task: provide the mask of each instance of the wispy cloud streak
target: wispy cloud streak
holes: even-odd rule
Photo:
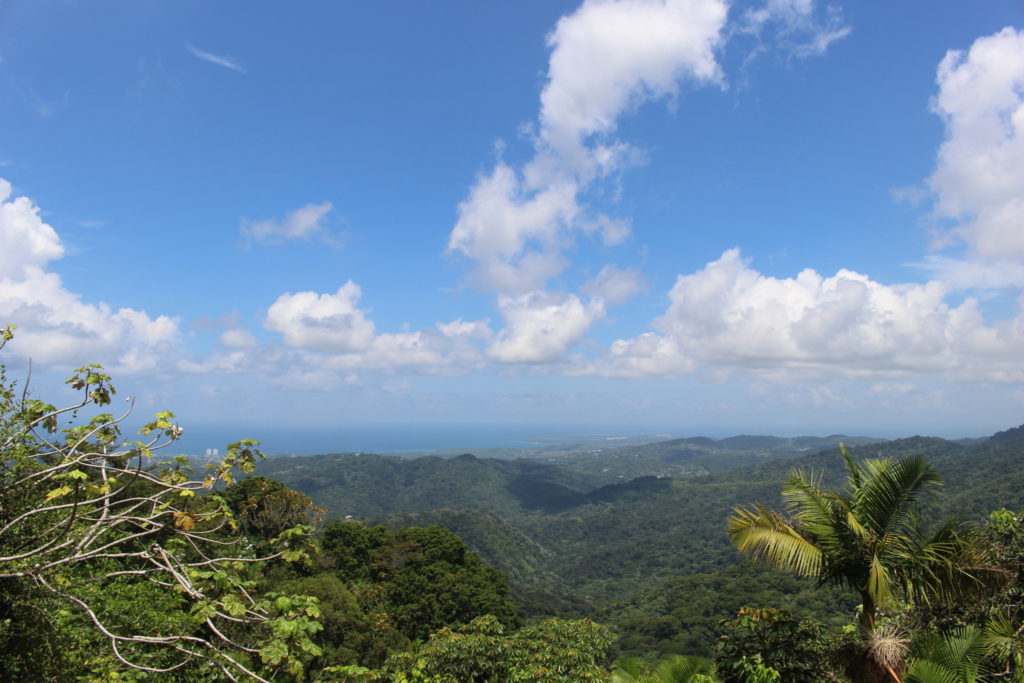
[[[188,43],[185,48],[188,52],[200,59],[214,64],[244,74],[248,72],[243,66],[233,59],[208,52],[198,48]]]

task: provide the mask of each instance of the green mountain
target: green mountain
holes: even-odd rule
[[[838,448],[797,455],[793,447],[816,448],[822,442],[739,436],[731,444],[757,447],[744,451],[727,451],[698,437],[561,458],[558,465],[526,460],[481,459],[467,454],[452,459],[338,455],[273,459],[262,464],[258,472],[308,494],[333,515],[378,518],[390,527],[436,524],[459,534],[485,561],[506,572],[524,616],[577,615],[602,619],[619,629],[625,653],[694,652],[719,619],[731,617],[740,604],[785,607],[824,619],[849,617],[849,596],[743,564],[725,536],[725,522],[733,507],[758,500],[777,508],[782,482],[794,468],[819,471],[828,485],[838,485],[843,479],[843,461]],[[947,480],[941,496],[926,502],[928,516],[979,519],[995,508],[1024,509],[1024,426],[985,439],[960,442],[921,436],[851,447],[854,459],[926,455]],[[641,460],[695,465],[707,471],[687,478],[628,477]],[[578,464],[600,454],[607,472],[584,472]]]
[[[533,509],[556,509],[578,503],[583,495],[601,485],[597,477],[535,461],[519,460],[480,459],[468,453],[449,459],[431,456],[412,459],[368,454],[332,454],[316,456],[293,456],[272,458],[261,463],[257,473],[278,480],[294,489],[309,495],[333,517],[371,518],[398,513],[414,513],[448,507],[459,509],[485,508],[504,514]]]
[[[540,454],[536,458],[568,468],[596,475],[608,481],[628,479],[644,476],[687,478],[719,473],[779,460],[787,460],[818,451],[836,448],[842,442],[849,446],[880,443],[884,440],[865,437],[852,437],[841,435],[822,437],[805,436],[788,438],[743,435],[718,440],[702,437],[683,438],[610,449],[592,449],[556,457]]]

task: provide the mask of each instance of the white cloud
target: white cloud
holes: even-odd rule
[[[839,7],[831,5],[826,7],[824,19],[820,18],[815,0],[767,0],[762,6],[746,10],[743,14],[739,24],[739,30],[761,36],[771,28],[775,33],[774,39],[778,46],[797,57],[819,56],[825,53],[831,44],[849,35],[852,29],[844,23]]]
[[[750,268],[734,248],[696,273],[679,276],[669,295],[671,302],[665,314],[653,323],[657,332],[613,343],[609,356],[591,370],[605,374],[632,376],[682,374],[701,366],[751,370],[780,381],[800,376],[886,377],[938,373],[947,378],[999,381],[1024,381],[1024,316],[987,325],[975,299],[968,299],[955,308],[944,302],[950,287],[940,282],[886,286],[858,273],[843,269],[828,279],[807,268],[794,278],[781,279],[765,276]]]
[[[55,230],[41,220],[38,209],[28,197],[18,197],[11,199],[12,187],[8,181],[0,179],[0,255],[0,277],[23,278],[27,276],[30,270],[41,268],[51,261],[63,257],[64,249]]]
[[[498,161],[490,173],[481,174],[458,210],[458,219],[449,237],[448,252],[462,254],[474,261],[473,282],[498,294],[497,304],[505,326],[486,353],[502,363],[542,363],[560,360],[604,314],[605,303],[620,303],[640,289],[639,277],[629,271],[606,270],[587,286],[594,300],[585,305],[577,295],[544,292],[547,282],[568,267],[565,250],[571,246],[577,233],[599,235],[606,247],[621,244],[631,234],[630,222],[593,212],[580,204],[580,195],[597,181],[637,161],[637,151],[612,139],[620,117],[649,100],[674,97],[685,79],[708,84],[721,82],[715,54],[727,13],[726,4],[720,0],[588,0],[572,14],[562,18],[547,39],[551,52],[546,84],[541,94],[533,157],[520,168]]]
[[[955,227],[943,234],[938,246],[962,243],[966,248],[963,265],[955,266],[949,258],[937,263],[950,278],[968,276],[965,282],[955,281],[962,286],[974,286],[980,268],[996,269],[1016,287],[1024,286],[1020,263],[1024,262],[1024,32],[1007,27],[995,34],[976,40],[968,52],[949,51],[938,67],[937,80],[939,91],[932,103],[933,110],[944,119],[947,135],[939,150],[937,168],[927,182],[936,197],[935,212],[940,218],[955,222]]]
[[[56,231],[40,218],[38,207],[26,197],[11,198],[11,185],[0,178],[0,324],[16,324],[19,329],[9,351],[47,365],[101,362],[120,372],[138,372],[155,370],[178,336],[177,321],[165,316],[151,317],[143,312],[128,308],[114,310],[105,303],[84,303],[79,295],[65,289],[58,274],[46,271],[50,261],[60,258],[65,252]]]
[[[977,259],[954,258],[938,254],[930,254],[921,262],[914,265],[930,273],[933,278],[947,283],[958,288],[988,290],[1020,288],[1024,283],[1024,261],[1004,260],[988,262]]]
[[[576,200],[577,184],[567,180],[534,192],[526,192],[515,170],[500,162],[489,175],[479,178],[467,199],[460,203],[458,209],[459,219],[450,236],[448,250],[460,252],[476,261],[478,266],[474,274],[474,281],[482,287],[508,293],[522,293],[540,288],[548,279],[561,272],[567,262],[561,254],[561,247],[567,238],[562,232],[572,223],[579,210]]]
[[[597,374],[630,377],[649,377],[683,375],[694,371],[697,366],[695,358],[684,352],[675,340],[669,337],[648,332],[627,340],[616,340],[610,347],[608,359],[592,367],[591,371]]]
[[[290,346],[340,353],[367,350],[373,341],[375,333],[375,326],[356,305],[361,297],[361,288],[349,279],[335,294],[319,294],[309,291],[282,294],[269,309],[264,323],[267,329],[281,333],[286,344]]]
[[[562,18],[547,39],[551,52],[547,82],[543,90],[533,159],[518,169],[499,161],[490,173],[482,174],[458,209],[458,220],[451,233],[447,250],[470,257],[476,264],[473,280],[504,295],[521,295],[537,289],[568,265],[562,251],[572,243],[574,231],[599,231],[606,245],[620,244],[629,234],[629,223],[604,216],[590,217],[577,198],[595,181],[636,160],[632,148],[607,138],[615,131],[619,117],[648,100],[676,95],[682,79],[717,83],[720,74],[714,56],[726,15],[726,4],[720,0],[590,0],[572,14]]]
[[[492,334],[485,321],[467,322],[457,320],[449,323],[438,323],[435,329],[426,329],[413,332],[383,333],[374,338],[371,345],[364,352],[324,356],[312,360],[323,367],[335,370],[370,370],[393,371],[403,369],[432,374],[458,374],[481,368],[485,365],[480,349],[480,343],[490,338]]]
[[[611,305],[620,304],[642,292],[645,287],[642,275],[637,269],[621,269],[612,265],[605,265],[598,275],[584,283],[582,290],[593,298],[600,299]]]
[[[323,222],[325,216],[333,210],[333,206],[329,201],[318,204],[308,204],[290,213],[285,219],[280,221],[273,219],[253,222],[243,218],[240,231],[248,243],[254,242],[265,245],[274,244],[290,240],[310,241],[315,238],[328,243],[340,243],[340,239],[329,232]]]
[[[831,278],[807,269],[792,279],[766,277],[747,265],[734,249],[696,273],[679,276],[669,295],[671,302],[665,314],[653,322],[654,331],[613,343],[606,357],[589,367],[589,372],[625,376],[683,375],[701,369],[718,380],[743,371],[771,381],[834,377],[897,378],[934,376],[952,380],[1024,382],[1024,296],[1012,318],[987,322],[976,299],[969,298],[954,306],[949,299],[956,288],[1019,289],[1024,283],[1024,33],[1009,28],[975,42],[968,52],[950,51],[938,68],[939,91],[932,108],[945,119],[946,133],[929,186],[936,196],[936,215],[957,224],[944,235],[944,245],[959,241],[966,249],[963,257],[932,254],[921,265],[937,278],[923,284],[884,285],[856,272],[841,270]],[[810,0],[772,1],[747,16],[757,27],[776,20],[795,28],[814,13]]]
[[[198,361],[187,359],[180,359],[177,365],[178,369],[184,372],[196,374],[206,374],[210,373],[227,374],[258,371],[259,365],[253,361],[257,360],[252,353],[248,353],[245,349],[237,349],[232,351],[215,353],[202,360]]]
[[[548,82],[541,95],[541,138],[562,155],[575,157],[578,147],[588,135],[614,132],[620,114],[646,100],[677,94],[680,79],[689,77],[699,81],[717,81],[720,76],[714,53],[727,11],[725,3],[712,0],[624,0],[619,2],[587,1],[573,14],[562,18],[547,39],[552,52],[549,64]]]
[[[558,360],[571,347],[580,341],[595,321],[603,318],[605,314],[603,302],[597,300],[585,305],[576,295],[536,292],[515,297],[500,296],[498,306],[506,325],[488,350],[488,355],[499,362],[508,363],[544,363]]]
[[[624,242],[632,232],[631,221],[627,219],[613,219],[604,215],[599,215],[594,224],[594,228],[600,231],[603,243],[607,246],[616,246]]]
[[[271,354],[261,349],[253,349],[248,367],[257,367],[288,368],[289,373],[299,368],[318,369],[330,372],[361,370],[391,371],[407,369],[428,373],[459,373],[482,367],[483,361],[480,345],[493,336],[486,321],[464,321],[460,319],[445,323],[437,323],[436,328],[407,332],[377,334],[373,321],[357,305],[361,296],[360,287],[350,280],[334,294],[318,294],[314,292],[285,293],[268,309],[264,325],[267,329],[281,333],[285,344],[295,350],[283,356]],[[223,363],[225,371],[234,371],[240,367],[230,355],[221,354],[217,362]]]
[[[234,328],[226,330],[222,333],[219,340],[221,345],[231,348],[250,348],[256,346],[258,343],[256,339],[252,334],[245,330],[240,328]]]
[[[246,69],[239,63],[235,60],[231,58],[214,54],[203,50],[189,44],[184,48],[194,56],[200,59],[211,63],[243,74],[247,73]]]

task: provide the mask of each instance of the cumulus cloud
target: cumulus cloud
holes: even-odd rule
[[[263,324],[267,329],[280,333],[286,346],[291,348],[282,353],[273,349],[253,348],[245,358],[232,353],[222,353],[206,362],[189,366],[189,371],[199,371],[207,367],[215,371],[234,372],[260,368],[273,374],[290,373],[302,368],[332,372],[363,370],[391,371],[405,369],[428,373],[461,373],[484,366],[481,346],[493,336],[487,321],[466,321],[459,319],[445,323],[438,322],[435,327],[411,332],[377,333],[375,324],[358,304],[362,294],[359,286],[350,280],[333,293],[319,294],[311,291],[282,294],[268,310]]]
[[[150,317],[144,312],[128,308],[113,309],[106,303],[84,303],[79,295],[65,289],[58,275],[47,270],[49,263],[63,256],[64,249],[55,230],[41,219],[39,208],[27,197],[11,198],[12,190],[10,183],[0,178],[0,323],[17,325],[19,329],[14,343],[7,350],[44,364],[78,364],[95,361],[102,362],[120,372],[152,371],[179,336],[177,322],[166,316]]]
[[[580,209],[576,200],[577,184],[567,179],[534,191],[526,190],[514,169],[500,162],[489,175],[480,177],[467,198],[458,207],[459,219],[450,236],[448,250],[460,252],[476,261],[477,267],[473,277],[478,286],[503,292],[522,293],[541,288],[547,280],[562,271],[567,263],[560,250],[567,238],[562,229],[571,224]]]
[[[257,243],[263,245],[269,245],[291,240],[308,241],[315,239],[329,243],[340,244],[340,238],[330,232],[324,224],[324,218],[334,209],[330,201],[319,204],[308,204],[292,212],[282,220],[272,219],[257,221],[242,220],[240,231],[247,244]]]
[[[50,261],[61,258],[64,253],[64,249],[55,230],[41,220],[38,209],[28,197],[11,198],[13,188],[8,181],[0,178],[0,263],[0,275],[9,278],[25,278],[31,272],[47,265]]]
[[[333,294],[320,294],[310,291],[283,294],[270,306],[264,323],[267,329],[281,333],[287,345],[296,347],[340,353],[366,350],[374,340],[375,326],[357,306],[361,293],[359,286],[349,280]]]
[[[587,0],[573,13],[560,19],[547,41],[551,54],[536,125],[533,129],[533,157],[518,168],[499,160],[490,172],[481,174],[458,209],[458,219],[449,236],[448,251],[468,257],[475,265],[471,278],[476,285],[498,293],[497,304],[505,326],[486,353],[502,363],[538,363],[556,361],[605,315],[604,305],[622,302],[634,293],[639,279],[628,273],[607,271],[588,285],[592,301],[585,305],[577,295],[545,292],[548,281],[569,266],[565,253],[579,233],[598,236],[606,247],[624,243],[631,231],[630,223],[589,209],[580,198],[598,181],[638,161],[637,150],[613,138],[620,118],[647,101],[676,97],[682,82],[719,83],[722,77],[714,55],[728,11],[723,0]]]
[[[605,152],[602,147],[582,153],[579,147],[590,134],[614,132],[621,113],[647,100],[677,94],[680,79],[689,78],[699,81],[716,81],[721,77],[714,53],[727,11],[726,4],[713,0],[623,0],[618,2],[596,1],[585,2],[574,14],[561,18],[547,40],[552,49],[547,83],[541,95],[540,136],[553,149],[571,161]]]
[[[543,363],[558,360],[571,347],[580,341],[595,321],[605,317],[604,303],[597,299],[586,305],[575,294],[555,294],[544,292],[535,292],[527,295],[499,298],[498,304],[505,326],[488,350],[489,357],[503,363]]]
[[[751,370],[782,380],[804,375],[827,376],[896,376],[937,373],[950,378],[1008,381],[1024,381],[1024,314],[1014,319],[987,324],[976,300],[969,298],[956,307],[945,303],[950,286],[936,281],[920,284],[884,285],[854,271],[842,270],[830,278],[808,269],[789,279],[766,277],[748,266],[735,248],[694,274],[680,275],[669,293],[670,304],[665,314],[653,323],[656,331],[613,343],[608,357],[591,370],[604,374],[634,376],[684,374],[700,366]]]
[[[486,321],[465,322],[460,319],[447,323],[439,323],[434,327],[413,332],[383,333],[375,337],[370,347],[361,353],[337,354],[315,359],[321,366],[334,370],[381,370],[388,371],[407,369],[429,374],[459,374],[485,366],[480,344],[491,338],[492,334]]]
[[[1024,260],[1024,32],[1007,27],[991,36],[978,38],[966,53],[959,50],[948,51],[937,69],[939,91],[932,103],[932,109],[945,120],[946,135],[938,153],[937,167],[927,182],[936,199],[935,212],[937,216],[953,223],[954,227],[942,233],[937,247],[963,244],[967,251],[962,258],[931,259],[928,263],[932,270],[962,286],[984,286],[986,272],[997,271],[996,279],[1018,287],[1024,286],[1024,275],[1020,265]]]
[[[581,205],[579,197],[596,179],[609,175],[636,158],[629,146],[611,139],[620,117],[648,100],[675,96],[681,81],[717,82],[721,76],[714,55],[728,8],[722,0],[590,0],[572,14],[562,18],[547,39],[551,52],[547,81],[542,93],[533,158],[518,169],[499,161],[491,172],[482,174],[458,208],[458,219],[449,237],[448,252],[461,254],[475,261],[474,281],[507,296],[523,295],[539,288],[568,265],[563,253],[577,231],[599,232],[606,245],[620,244],[629,234],[629,223],[601,215],[594,216]]]

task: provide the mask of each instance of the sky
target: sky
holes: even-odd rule
[[[1024,6],[1017,0],[964,3],[680,0],[310,3],[11,0],[0,5],[0,324],[16,324],[16,337],[0,354],[11,377],[31,377],[31,390],[55,403],[71,399],[61,379],[84,362],[102,363],[139,416],[172,409],[187,429],[274,432],[413,427],[660,431],[721,436],[737,433],[979,436],[1024,423]]]

